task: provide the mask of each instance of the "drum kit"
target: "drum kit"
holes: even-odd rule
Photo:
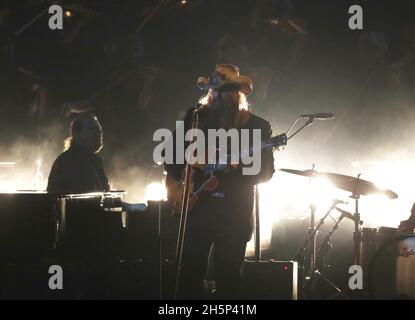
[[[319,172],[315,170],[313,165],[313,169],[306,170],[280,169],[280,171],[312,179],[324,179],[328,181],[335,187],[350,193],[350,197],[354,202],[354,212],[352,213],[337,207],[338,204],[346,202],[337,199],[332,201],[332,204],[325,215],[320,220],[316,225],[316,206],[310,203],[310,223],[309,232],[302,245],[291,259],[297,261],[302,257],[304,258],[304,252],[309,246],[309,252],[310,258],[308,272],[305,277],[306,282],[318,276],[331,286],[340,295],[349,298],[345,293],[327,278],[321,274],[316,265],[316,259],[319,254],[329,242],[331,237],[338,227],[343,218],[351,219],[354,223],[353,242],[354,240],[354,265],[361,265],[366,275],[372,261],[372,257],[376,249],[376,243],[378,243],[382,233],[385,237],[385,230],[378,230],[374,228],[361,228],[362,223],[359,208],[359,204],[362,196],[375,195],[382,195],[390,199],[395,199],[399,197],[394,191],[387,189],[381,189],[371,182],[360,178],[360,174],[356,177],[341,174],[326,172]],[[327,218],[334,209],[341,213],[339,218],[331,230],[326,236],[319,248],[317,248],[317,234]],[[392,237],[396,235],[397,229],[394,234]]]

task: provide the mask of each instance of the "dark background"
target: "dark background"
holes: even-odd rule
[[[410,181],[414,179],[413,168],[413,140],[415,57],[415,24],[413,1],[274,0],[242,1],[190,0],[185,3],[173,0],[163,2],[160,7],[158,1],[62,1],[62,7],[71,14],[64,17],[64,30],[49,30],[48,25],[49,14],[45,14],[24,29],[25,25],[49,7],[50,1],[19,0],[1,2],[0,11],[0,161],[13,161],[17,164],[11,168],[0,167],[0,186],[28,189],[44,187],[52,162],[61,151],[68,124],[79,111],[90,109],[100,118],[105,131],[105,147],[101,153],[113,188],[128,190],[128,200],[142,201],[147,183],[161,180],[161,169],[154,166],[152,155],[154,130],[161,127],[174,128],[174,120],[182,117],[183,113],[197,102],[200,93],[195,83],[198,77],[212,73],[215,63],[230,63],[238,65],[254,82],[254,93],[248,97],[253,111],[270,121],[276,133],[285,130],[293,119],[301,113],[332,112],[337,116],[334,121],[320,122],[291,141],[286,151],[276,154],[276,167],[309,168],[314,162],[319,170],[351,174],[363,173],[363,177],[384,183],[400,195],[400,200],[394,201],[392,225],[396,225],[408,212],[413,200]],[[348,7],[357,3],[363,7],[363,30],[349,30],[348,25]],[[291,214],[289,204],[270,209],[282,214]],[[284,184],[286,180],[277,173],[274,185],[289,191]],[[280,203],[288,197],[280,195]]]
[[[89,109],[99,117],[105,132],[105,147],[101,153],[113,189],[128,190],[127,200],[142,201],[147,183],[161,180],[162,170],[155,165],[152,158],[154,129],[174,127],[174,121],[181,118],[186,110],[196,103],[200,95],[195,80],[202,75],[210,75],[216,63],[231,63],[239,66],[242,74],[250,76],[254,82],[254,93],[248,97],[253,111],[270,121],[276,133],[284,131],[296,116],[303,113],[332,112],[337,118],[332,121],[320,122],[289,143],[285,151],[276,155],[276,168],[287,167],[305,170],[315,163],[318,170],[354,175],[363,172],[363,177],[384,184],[398,193],[400,197],[392,202],[367,201],[362,199],[362,217],[367,226],[396,225],[407,216],[413,201],[414,160],[415,34],[414,0],[348,0],[211,0],[165,1],[159,6],[160,1],[105,0],[61,1],[65,11],[64,30],[49,30],[48,25],[49,14],[44,14],[26,28],[22,28],[50,6],[53,1],[13,0],[0,2],[0,161],[14,161],[16,166],[0,166],[0,189],[44,189],[52,162],[62,150],[68,124],[78,112]],[[273,237],[285,248],[297,249],[308,225],[304,220],[308,214],[304,191],[306,181],[276,173],[261,197],[261,213],[266,215],[264,226],[269,228],[279,218],[302,216],[301,224],[288,220],[273,228],[278,236],[291,232],[295,239]],[[348,25],[348,8],[355,3],[363,7],[363,30],[349,30]],[[349,222],[338,234],[339,248],[348,254],[342,256],[350,259],[351,226]]]

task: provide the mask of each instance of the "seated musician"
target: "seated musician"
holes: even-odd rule
[[[48,193],[61,194],[74,194],[96,192],[106,192],[110,191],[108,180],[105,173],[102,161],[98,154],[103,147],[103,132],[102,127],[96,116],[91,114],[83,114],[74,119],[71,123],[69,130],[70,136],[66,141],[69,145],[68,149],[58,156],[53,165],[49,175],[47,189]],[[124,210],[130,213],[140,213],[146,210],[147,205],[143,203],[131,203],[122,202],[122,206]]]
[[[414,203],[411,210],[411,214],[408,220],[401,221],[398,229],[400,233],[413,233],[415,228],[415,203]]]
[[[103,132],[102,127],[96,116],[89,114],[79,116],[71,122],[70,127],[69,148],[60,155],[58,157],[53,164],[48,181],[47,191],[51,193],[63,194],[97,192],[109,191],[109,184],[103,166],[101,159],[98,155],[103,146]]]
[[[261,155],[261,165],[260,172],[255,175],[243,175],[241,165],[224,172],[215,173],[219,180],[219,186],[212,192],[206,192],[200,195],[199,200],[190,211],[188,216],[181,273],[181,282],[178,297],[182,299],[197,299],[204,298],[203,282],[206,269],[208,256],[210,247],[214,242],[215,248],[214,256],[217,299],[233,299],[238,297],[241,278],[241,268],[244,260],[246,245],[251,237],[253,229],[253,220],[254,184],[269,180],[274,172],[273,154],[271,150],[262,150]],[[267,121],[253,114],[247,110],[245,97],[252,92],[252,83],[249,78],[239,75],[239,68],[231,65],[217,65],[215,71],[210,78],[199,78],[198,85],[204,89],[210,89],[201,103],[205,106],[199,113],[199,128],[206,134],[209,129],[238,129],[257,129],[261,130],[261,141],[267,141],[271,136],[271,126]],[[168,187],[181,179],[185,165],[176,163],[166,165]],[[185,131],[191,127],[192,110],[190,110],[185,120]],[[193,181],[197,184],[198,180],[203,180],[204,176],[199,170],[195,170]]]

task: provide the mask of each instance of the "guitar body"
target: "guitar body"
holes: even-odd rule
[[[206,179],[199,185],[194,185],[193,178],[189,187],[191,191],[189,198],[188,210],[190,211],[199,199],[200,192],[212,192],[219,186],[219,180],[214,174],[214,172],[230,170],[237,168],[239,166],[231,165],[213,165],[197,164],[192,166],[192,170],[200,170],[206,175]],[[183,181],[177,181],[169,176],[168,175],[166,181],[167,195],[174,215],[175,214],[180,214],[183,200],[184,190],[184,185]],[[261,145],[261,149],[269,149],[274,150],[274,148],[287,145],[287,138],[285,134],[281,134],[273,137]]]
[[[172,214],[180,214],[183,199],[184,191],[184,185],[183,181],[177,181],[167,175],[166,183],[167,193],[168,200],[172,209]],[[191,192],[189,199],[189,211],[197,201],[199,197]],[[193,190],[193,183],[191,183],[190,189]]]
[[[167,175],[166,184],[167,192],[167,196],[171,206],[173,214],[180,214],[183,199],[184,191],[184,185],[183,181],[177,181]],[[190,211],[199,199],[199,194],[204,191],[210,192],[215,190],[219,185],[219,181],[216,176],[212,175],[205,181],[195,191],[193,181],[192,182],[190,188],[192,191],[189,197],[188,211]]]

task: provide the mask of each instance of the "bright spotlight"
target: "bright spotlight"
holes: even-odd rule
[[[68,18],[72,17],[73,13],[71,11],[67,10],[65,12],[64,10],[64,15],[67,19]]]
[[[334,194],[335,189],[332,183],[330,183],[327,179],[321,178],[315,178],[309,183],[310,189],[309,193],[310,199],[310,205],[312,205],[319,209],[325,210],[331,206],[332,199],[335,198],[335,192]]]
[[[14,181],[4,181],[0,180],[0,192],[6,192],[4,193],[15,192],[16,190],[16,185],[12,182]]]
[[[161,183],[157,182],[155,182],[150,184],[146,187],[145,200],[146,201],[154,201],[167,200],[167,190],[165,186]]]
[[[15,166],[16,163],[14,162],[0,162],[0,167],[10,168]]]
[[[402,159],[396,159],[396,155],[389,158],[361,163],[361,169],[365,174],[364,178],[374,183],[378,187],[382,189],[391,189],[399,195],[399,198],[391,200],[384,196],[380,195],[373,195],[361,197],[359,204],[362,220],[366,222],[364,226],[373,227],[377,227],[384,226],[397,228],[401,220],[406,220],[410,214],[410,210],[415,199],[412,188],[412,182],[415,178],[415,173],[413,170],[414,163],[412,159],[406,160],[408,155],[397,152]]]

